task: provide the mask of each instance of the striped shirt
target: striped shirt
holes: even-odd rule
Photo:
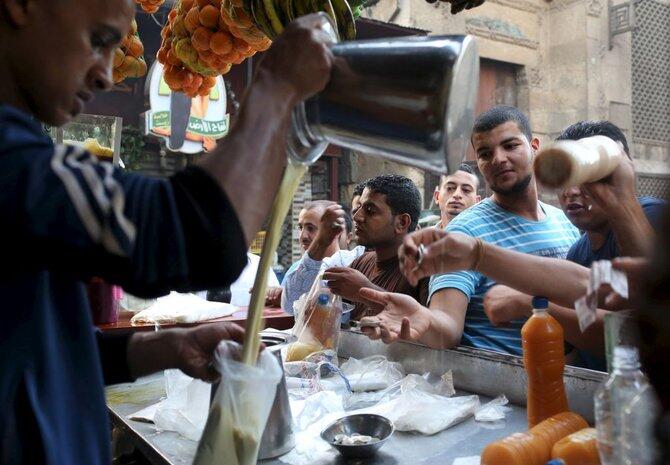
[[[488,198],[460,214],[448,224],[446,231],[457,232],[480,238],[488,243],[520,252],[546,257],[565,258],[569,249],[579,239],[579,232],[569,221],[561,210],[547,204],[540,202],[546,217],[539,221],[528,220],[504,209]],[[522,355],[520,330],[526,320],[516,320],[504,327],[493,327],[483,310],[483,297],[496,282],[474,271],[460,271],[431,277],[429,292],[430,299],[439,290],[451,288],[458,289],[468,297],[468,304],[461,344],[464,345],[518,355]]]

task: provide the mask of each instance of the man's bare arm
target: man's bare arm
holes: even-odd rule
[[[586,293],[590,275],[590,269],[566,260],[535,256],[514,251],[482,242],[471,236],[434,230],[421,230],[407,236],[399,251],[401,270],[413,286],[423,277],[456,271],[474,269],[497,282],[508,286],[530,295],[545,296],[551,301],[566,307],[572,307],[575,301]],[[422,262],[417,266],[418,244],[425,244]]]
[[[421,338],[421,342],[432,348],[451,348],[460,344],[464,328],[465,317],[468,304],[468,298],[462,292],[456,289],[450,288],[438,291],[432,296],[429,306],[432,313],[430,327],[429,331]]]
[[[363,288],[360,292],[365,299],[375,302],[383,308],[378,315],[361,318],[361,331],[372,339],[380,339],[387,344],[400,340],[419,342],[433,348],[440,349],[453,347],[459,344],[462,334],[467,306],[467,298],[461,291],[454,289],[445,289],[434,294],[431,300],[431,308],[424,307],[412,297],[404,294],[377,291],[369,288]]]

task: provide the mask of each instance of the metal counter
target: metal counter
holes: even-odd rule
[[[461,348],[450,350],[433,350],[416,344],[400,343],[389,345],[370,340],[359,333],[344,331],[341,336],[339,356],[359,358],[379,354],[402,364],[408,374],[430,372],[442,374],[451,368],[458,396],[473,393],[479,394],[482,404],[503,392],[513,405],[504,423],[494,425],[476,422],[471,418],[433,436],[426,436],[397,432],[373,459],[354,461],[362,464],[385,465],[430,465],[450,465],[455,458],[479,455],[486,444],[527,428],[525,406],[525,375],[520,358],[484,351]],[[135,445],[152,463],[162,465],[191,464],[198,444],[172,432],[158,431],[153,424],[128,420],[127,416],[160,400],[165,394],[162,373],[138,380],[134,383],[107,387],[108,406],[113,424],[127,435]],[[589,422],[593,422],[592,398],[597,385],[605,378],[605,374],[588,370],[566,367],[565,384],[571,409],[583,415]],[[352,463],[337,456],[323,465]],[[279,459],[258,462],[269,465],[283,464]]]

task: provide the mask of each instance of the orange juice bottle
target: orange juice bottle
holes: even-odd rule
[[[594,428],[584,428],[562,439],[555,444],[552,449],[552,459],[558,459],[565,465],[600,465],[600,462],[597,447],[597,430]]]
[[[528,379],[527,398],[527,406],[528,426],[532,427],[555,414],[569,410],[563,382],[563,374],[565,363],[563,330],[561,326],[548,312],[548,300],[543,297],[533,297],[533,314],[521,329],[524,364]]]
[[[588,426],[585,420],[577,414],[572,412],[562,412],[541,422],[526,433],[515,433],[501,440],[487,445],[481,456],[481,465],[544,465],[551,458],[552,446],[563,438]]]

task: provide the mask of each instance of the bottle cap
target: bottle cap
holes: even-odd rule
[[[615,346],[613,354],[613,367],[621,369],[636,369],[640,367],[638,348],[630,346]]]
[[[546,465],[565,465],[565,464],[564,460],[560,459],[553,459],[546,463]]]
[[[327,294],[320,294],[318,297],[318,304],[323,305],[329,304],[328,303],[329,298]]]
[[[548,299],[545,297],[537,296],[532,298],[532,305],[534,309],[547,309],[548,307]]]

